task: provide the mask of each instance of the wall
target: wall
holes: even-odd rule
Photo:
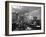
[[[5,36],[5,2],[6,0],[0,0],[0,37],[15,37],[15,36]],[[46,37],[46,34],[37,34],[37,35],[24,35],[24,36],[16,36],[16,37]],[[43,3],[46,3],[46,0],[16,0],[16,1],[27,1],[27,2],[43,2]],[[45,17],[45,21],[46,21],[46,17]],[[10,0],[13,1],[13,0]],[[45,22],[46,25],[46,22]],[[45,8],[46,9],[46,7]],[[15,1],[15,0],[14,1]],[[45,14],[46,14],[46,13]],[[46,16],[46,15],[45,16]],[[46,26],[45,26],[46,27]],[[46,30],[45,31],[46,31]],[[45,32],[46,33],[46,32]]]

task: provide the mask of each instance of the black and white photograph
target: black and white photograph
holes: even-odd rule
[[[9,4],[9,34],[18,34],[16,35],[21,34],[30,34],[37,33],[35,34],[40,33],[44,33],[44,3],[42,3],[38,4],[40,3],[36,4],[38,3],[33,4],[35,3],[23,2],[19,3],[21,2],[12,2],[10,3]]]
[[[27,6],[17,6],[16,8],[15,4],[12,8],[12,31],[20,31],[25,30],[23,31],[32,30],[41,30],[41,7],[37,7]],[[14,9],[14,7],[15,7],[15,8]]]

